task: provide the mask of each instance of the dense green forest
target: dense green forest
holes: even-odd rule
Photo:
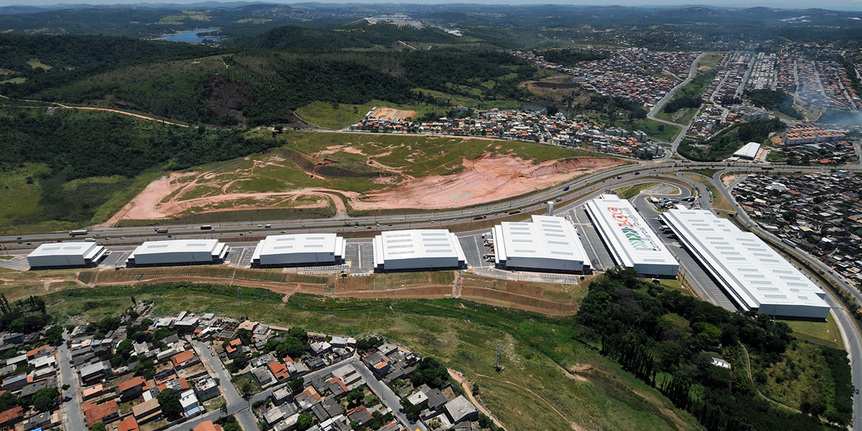
[[[825,390],[810,395],[809,404],[803,406],[813,418],[777,408],[756,394],[755,383],[747,375],[745,355],[750,355],[755,370],[766,369],[783,359],[786,350],[796,342],[788,325],[766,316],[746,317],[637,277],[633,270],[616,269],[607,272],[604,277],[590,283],[588,293],[577,316],[578,323],[584,327],[584,337],[600,342],[602,353],[617,360],[623,367],[651,385],[658,388],[678,406],[690,412],[709,430],[777,430],[781,429],[818,430],[824,427],[816,417],[821,414],[831,422],[841,425],[847,425],[852,417],[852,389],[849,364],[845,353],[825,347],[820,350],[824,363],[831,364],[829,375],[821,376]],[[725,357],[732,365],[731,370],[711,364],[714,356]]]
[[[748,142],[756,142],[761,143],[767,139],[771,133],[780,132],[786,129],[786,124],[777,118],[755,120],[740,124],[723,131],[703,144],[699,144],[687,139],[682,141],[679,147],[680,154],[690,159],[698,161],[715,161],[722,160],[730,156]]]
[[[367,49],[377,47],[389,48],[393,43],[401,42],[408,43],[452,44],[463,43],[462,39],[435,28],[427,27],[420,29],[408,26],[380,25],[373,25],[363,22],[336,28],[314,28],[295,26],[281,26],[254,36],[236,38],[227,42],[227,46],[234,46],[246,49],[259,49],[301,51],[355,49]]]
[[[123,38],[94,38],[91,49],[99,67],[81,67],[64,56],[45,57],[59,65],[51,69],[26,72],[27,82],[0,84],[0,92],[14,97],[130,109],[178,121],[219,125],[288,123],[292,121],[292,111],[315,101],[351,104],[362,104],[376,99],[396,103],[425,103],[449,108],[449,103],[426,95],[420,90],[429,90],[487,100],[521,100],[528,94],[519,87],[520,82],[535,77],[536,69],[523,61],[502,52],[479,50],[468,52],[419,51],[291,53],[265,51],[234,53],[184,45],[134,41]],[[30,68],[24,59],[38,58],[44,51],[38,47],[42,37],[16,37],[7,50],[14,54],[9,67]],[[133,52],[139,48],[135,43],[141,43],[141,51],[151,50],[154,60],[143,63],[139,54],[122,55],[126,51]],[[76,43],[87,43],[86,37],[75,37]],[[60,50],[70,56],[76,47]],[[160,50],[166,46],[183,48]]]
[[[4,151],[0,152],[0,172],[10,176],[18,169],[29,164],[38,164],[46,167],[28,176],[25,182],[42,187],[38,213],[23,214],[21,219],[11,220],[11,224],[32,224],[49,220],[76,222],[89,222],[97,209],[121,189],[129,185],[132,178],[148,170],[180,169],[213,161],[226,160],[261,151],[276,145],[275,140],[261,139],[246,139],[240,131],[228,131],[185,128],[164,125],[113,114],[60,109],[50,114],[43,109],[4,108],[0,112],[0,135],[4,136]],[[89,181],[85,179],[117,177],[109,182]]]
[[[610,57],[607,53],[596,51],[590,51],[574,49],[554,49],[539,51],[538,54],[542,55],[549,62],[562,65],[568,67],[574,67],[579,63],[585,61],[601,60]]]

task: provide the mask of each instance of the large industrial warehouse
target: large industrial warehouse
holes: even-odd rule
[[[466,266],[466,257],[456,236],[447,229],[420,229],[416,230],[385,231],[373,238],[373,259],[375,271],[399,271],[459,268]]]
[[[826,295],[822,290],[753,233],[740,231],[731,221],[718,217],[710,211],[672,209],[661,215],[669,226],[677,235],[682,243],[701,263],[742,311],[784,317],[812,319],[826,319],[830,309],[823,299]]]
[[[641,274],[653,276],[676,277],[679,267],[678,262],[628,200],[622,199],[615,195],[607,194],[588,202],[585,207],[586,212],[597,229],[616,264],[627,268],[631,268]]]
[[[106,256],[106,248],[93,242],[70,242],[68,243],[58,243],[42,244],[27,256],[27,260],[31,269],[58,268],[96,266],[100,260]]]
[[[136,248],[128,258],[126,262],[128,266],[186,265],[195,264],[209,264],[222,263],[230,250],[228,246],[214,239],[200,239],[198,240],[177,240],[155,241],[146,242]]]
[[[343,238],[333,233],[323,233],[321,234],[305,234],[271,235],[260,241],[254,252],[252,259],[252,266],[259,267],[317,265],[330,265],[343,262],[346,250],[346,243]]]
[[[505,222],[493,228],[493,235],[495,251],[495,262],[500,268],[556,272],[581,272],[588,271],[591,265],[584,248],[572,223],[562,217],[532,215],[532,222]]]

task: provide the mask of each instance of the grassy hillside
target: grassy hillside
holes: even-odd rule
[[[201,162],[231,159],[278,145],[273,139],[246,138],[240,132],[182,128],[110,113],[61,109],[48,111],[44,108],[0,108],[0,135],[5,136],[4,151],[0,152],[0,177],[4,187],[0,191],[0,227],[48,226],[59,227],[87,224],[116,210],[123,205],[153,177],[154,172],[188,167]]]
[[[588,346],[572,340],[574,333],[571,319],[554,319],[456,300],[422,300],[402,301],[380,300],[332,300],[315,296],[295,294],[285,304],[280,296],[256,289],[243,289],[245,306],[244,311],[252,319],[286,326],[299,325],[311,329],[349,335],[377,333],[403,344],[420,354],[438,356],[450,367],[463,372],[469,381],[481,384],[480,399],[510,429],[552,430],[571,429],[574,424],[612,430],[650,429],[655,430],[696,430],[701,428],[691,417],[675,408],[655,390],[643,384]],[[218,286],[165,286],[118,287],[68,290],[46,297],[49,312],[69,317],[99,316],[127,306],[130,294],[138,300],[156,300],[156,315],[170,315],[181,310],[236,315],[240,313],[235,289]],[[501,374],[493,371],[497,344],[503,344],[505,369]]]

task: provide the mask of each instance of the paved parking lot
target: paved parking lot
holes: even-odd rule
[[[345,255],[345,261],[349,268],[349,272],[354,274],[361,273],[368,273],[373,271],[373,243],[369,240],[347,240]]]
[[[113,250],[110,254],[103,259],[99,266],[108,269],[112,269],[117,267],[121,267],[125,266],[125,262],[128,257],[132,252],[132,250]]]
[[[29,265],[27,261],[25,256],[15,256],[11,259],[0,259],[0,268],[4,268],[19,271],[25,271],[29,269]]]
[[[473,233],[475,234],[463,235],[458,235],[459,242],[464,252],[468,264],[473,268],[489,267],[494,267],[494,262],[485,262],[482,256],[490,252],[490,248],[483,245],[482,233]]]
[[[616,266],[609,252],[602,241],[596,229],[588,218],[583,206],[580,206],[565,213],[575,224],[576,229],[580,234],[580,238],[591,262],[593,271],[605,271]]]
[[[233,246],[229,252],[226,259],[230,266],[235,267],[246,268],[251,267],[251,263],[255,248],[255,246]]]

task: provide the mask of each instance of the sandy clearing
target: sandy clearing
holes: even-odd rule
[[[374,109],[368,117],[370,118],[397,121],[403,121],[414,118],[416,115],[416,111],[408,110],[402,110],[384,107],[379,107]]]
[[[359,200],[351,200],[349,205],[358,210],[413,208],[427,209],[454,208],[482,204],[532,192],[559,184],[575,176],[584,174],[623,163],[621,161],[610,159],[586,158],[546,162],[535,165],[530,161],[517,158],[494,156],[462,161],[463,171],[457,174],[441,176],[430,176],[409,181],[394,189],[370,193]]]
[[[383,165],[369,156],[369,163],[382,170],[390,172],[395,176],[384,176],[375,180],[378,184],[389,185],[388,189],[362,194],[324,188],[289,189],[270,192],[229,192],[230,186],[239,181],[246,181],[253,176],[254,167],[277,164],[271,161],[254,163],[251,169],[238,172],[244,176],[220,184],[216,172],[203,172],[173,173],[151,183],[137,196],[106,223],[112,225],[123,219],[147,220],[178,216],[191,211],[206,212],[272,208],[283,202],[305,196],[314,196],[323,199],[315,204],[305,204],[301,207],[325,207],[322,200],[331,199],[336,207],[337,217],[343,217],[348,213],[344,199],[356,210],[396,209],[415,208],[428,210],[463,207],[497,201],[551,187],[577,176],[621,164],[620,160],[589,157],[549,161],[537,164],[516,157],[487,154],[474,160],[461,159],[463,170],[456,174],[413,178],[402,173],[400,169]],[[183,199],[199,187],[212,187],[214,191],[197,192],[198,197]],[[342,151],[348,147],[339,146]]]

